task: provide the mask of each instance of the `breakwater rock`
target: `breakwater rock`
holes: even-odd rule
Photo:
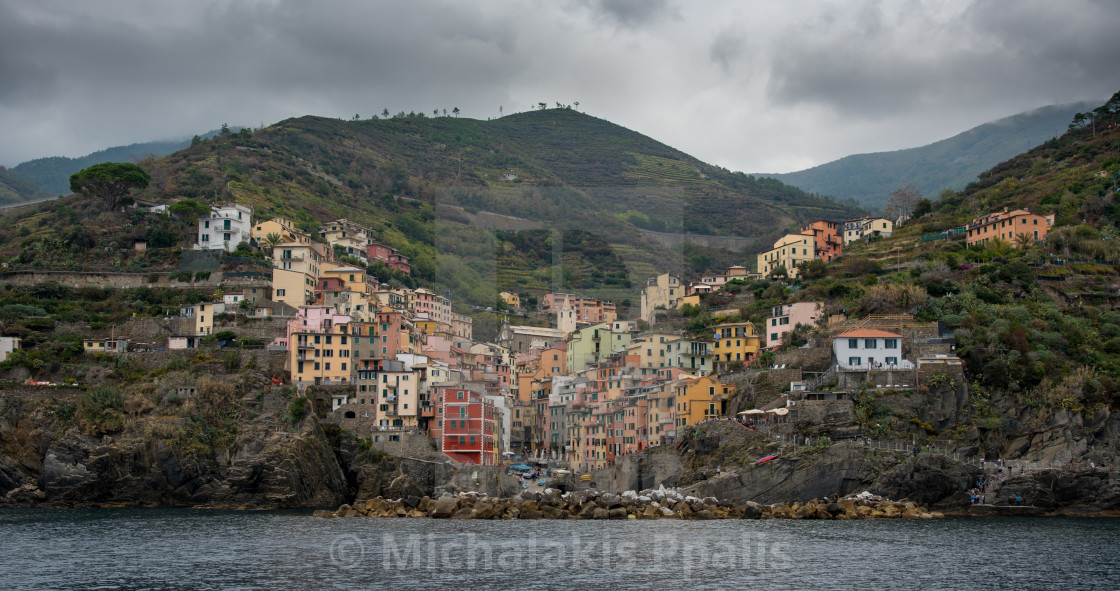
[[[811,519],[938,518],[944,516],[911,502],[897,502],[866,493],[834,500],[818,499],[800,503],[778,503],[770,505],[721,501],[713,497],[700,498],[684,495],[672,489],[629,491],[617,494],[592,490],[563,493],[551,488],[542,493],[524,492],[512,498],[492,497],[476,493],[446,494],[437,498],[412,496],[401,499],[374,498],[352,505],[343,505],[334,511],[320,510],[314,514],[319,517],[418,517],[468,519],[764,519],[774,518]]]

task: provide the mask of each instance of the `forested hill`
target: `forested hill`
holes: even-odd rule
[[[949,138],[925,146],[888,152],[852,155],[812,168],[791,173],[758,175],[774,178],[806,190],[856,200],[864,206],[877,209],[884,207],[892,191],[913,184],[926,198],[935,199],[945,189],[959,190],[977,179],[978,174],[1030,148],[1062,135],[1076,113],[1090,110],[1100,102],[1086,102],[1044,107],[981,125]]]
[[[649,240],[639,229],[748,237],[761,247],[785,229],[816,218],[841,219],[860,214],[855,208],[766,179],[758,179],[712,166],[640,134],[566,107],[523,113],[489,121],[404,114],[395,117],[348,121],[317,117],[292,118],[263,129],[225,134],[142,164],[153,174],[152,186],[139,196],[163,202],[190,197],[208,203],[234,200],[254,205],[257,219],[283,214],[310,228],[324,221],[343,217],[374,227],[381,239],[414,258],[418,275],[459,293],[497,284],[503,289],[605,289],[622,298],[650,274],[668,270],[695,273],[752,260],[751,255],[688,246],[671,249]],[[491,230],[545,232],[546,228],[569,247],[547,240],[499,240]],[[520,252],[518,245],[539,245],[562,253],[564,284],[558,285],[548,263],[556,262],[552,252]],[[526,261],[547,261],[543,267]]]

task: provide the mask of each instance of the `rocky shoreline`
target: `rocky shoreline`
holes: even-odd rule
[[[412,496],[404,499],[387,499],[378,497],[350,505],[343,505],[334,511],[325,510],[315,511],[315,516],[324,518],[347,517],[387,517],[474,519],[690,519],[695,520],[728,519],[820,519],[850,520],[886,518],[931,519],[944,517],[943,512],[933,511],[910,501],[894,501],[866,493],[834,500],[821,499],[798,503],[781,503],[766,505],[751,502],[739,503],[720,501],[712,497],[700,498],[684,495],[674,490],[661,487],[657,490],[629,491],[619,494],[592,490],[563,493],[553,488],[541,493],[524,492],[512,498],[498,498],[471,492],[444,495],[436,499]]]

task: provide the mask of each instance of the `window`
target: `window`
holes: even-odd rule
[[[852,366],[859,366],[861,363],[861,358],[859,357],[850,357],[848,361],[848,364]]]
[[[853,338],[849,338],[851,339],[848,339],[848,347],[851,349],[858,349],[858,339]]]
[[[885,339],[885,343],[884,347],[888,349],[898,348],[898,339]]]
[[[898,363],[898,358],[896,357],[887,357],[886,356],[885,361],[887,365],[897,365]]]
[[[877,339],[865,339],[865,348],[869,349],[873,349],[877,348]]]

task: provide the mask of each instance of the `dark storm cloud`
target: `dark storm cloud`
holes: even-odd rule
[[[965,106],[1021,96],[1060,96],[1053,89],[1074,87],[1086,89],[1079,98],[1106,96],[1117,82],[1116,63],[1120,56],[1120,13],[1114,4],[1084,0],[1058,2],[974,2],[954,14],[937,15],[921,9],[923,2],[865,4],[861,10],[842,14],[826,11],[804,24],[789,27],[774,49],[770,95],[776,103],[813,103],[832,107],[839,115],[863,118],[879,118],[950,101]]]
[[[80,155],[112,145],[194,135],[225,123],[256,126],[300,115],[347,117],[371,113],[461,108],[464,116],[483,119],[532,108],[540,101],[582,104],[580,109],[648,135],[710,162],[745,171],[788,171],[858,152],[922,145],[983,122],[1047,104],[1105,98],[1115,92],[1120,7],[1109,1],[807,0],[797,3],[707,0],[565,0],[561,2],[414,0],[406,2],[382,0],[204,0],[152,2],[141,0],[0,0],[0,165],[48,155]]]

